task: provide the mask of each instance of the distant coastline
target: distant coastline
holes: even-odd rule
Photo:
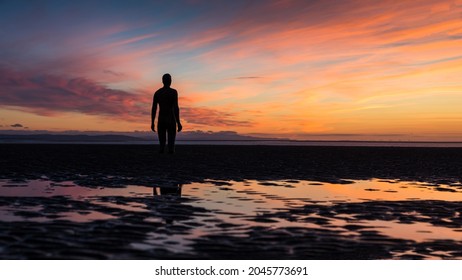
[[[179,145],[257,145],[280,146],[351,146],[382,147],[462,147],[462,141],[377,141],[355,140],[303,140],[281,139],[270,139],[244,136],[236,135],[232,135],[231,139],[207,139],[180,137],[177,141]],[[20,135],[14,134],[0,134],[0,144],[116,144],[139,145],[147,145],[156,144],[156,137],[153,133],[151,137],[141,137],[113,134],[94,135],[80,134],[66,135],[68,134],[24,134]]]
[[[202,145],[200,144],[209,145],[257,145],[280,146],[340,146],[351,147],[355,146],[360,147],[439,147],[443,148],[448,147],[458,147],[462,148],[462,142],[444,142],[422,141],[417,142],[397,141],[372,141],[350,140],[179,140],[177,144],[181,144]]]

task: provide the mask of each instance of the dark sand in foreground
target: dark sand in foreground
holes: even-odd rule
[[[78,201],[65,196],[46,197],[0,197],[0,206],[18,209],[15,214],[22,217],[43,218],[44,222],[0,220],[0,257],[8,259],[69,259],[177,259],[182,258],[209,259],[405,259],[438,258],[455,259],[462,258],[462,242],[458,240],[431,240],[421,241],[393,238],[381,234],[370,227],[354,223],[354,219],[365,221],[397,221],[404,224],[425,223],[458,231],[462,225],[462,202],[434,200],[345,202],[328,205],[312,203],[246,217],[253,224],[245,227],[217,219],[213,210],[190,205],[191,198],[165,199],[161,197],[100,197],[97,205],[84,200]],[[261,146],[178,146],[176,155],[157,154],[157,146],[100,145],[0,145],[0,178],[17,182],[42,179],[58,182],[70,181],[81,186],[115,188],[131,185],[166,185],[213,182],[217,188],[226,191],[228,181],[243,181],[247,180],[295,182],[301,180],[347,184],[355,180],[379,179],[401,181],[419,181],[441,192],[462,192],[462,148],[303,147]],[[186,235],[202,225],[192,221],[192,217],[206,217],[207,223],[212,223],[222,231],[201,236],[193,240],[188,251],[173,251],[161,246],[135,247],[133,242],[155,235]],[[58,219],[59,213],[70,212],[89,213],[95,210],[118,218],[80,223]],[[317,227],[270,227],[274,219],[311,223]],[[105,203],[114,203],[120,205],[142,205],[151,210],[147,212],[136,212],[108,207]],[[336,226],[328,223],[334,219],[348,224]]]
[[[336,182],[343,180],[376,178],[447,183],[462,181],[462,148],[408,148],[386,147],[294,147],[270,146],[178,146],[176,155],[157,154],[157,146],[125,145],[20,145],[2,144],[0,148],[0,177],[8,179],[35,179],[44,175],[53,180],[73,180],[82,185],[98,185],[137,184],[167,181],[199,182],[205,179],[230,180],[250,179],[263,180],[297,179]],[[80,175],[87,175],[83,179]]]

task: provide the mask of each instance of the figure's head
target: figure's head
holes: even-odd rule
[[[163,81],[164,86],[169,87],[170,87],[172,80],[171,75],[167,73],[165,74],[164,74],[162,78],[162,83]]]

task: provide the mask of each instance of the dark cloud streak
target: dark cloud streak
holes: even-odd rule
[[[0,107],[15,107],[21,110],[45,116],[51,116],[66,112],[75,112],[90,115],[104,116],[109,118],[134,122],[150,122],[151,96],[109,88],[89,79],[83,78],[71,78],[54,75],[37,75],[0,68]],[[181,106],[181,117],[190,123],[215,126],[249,126],[250,122],[234,120],[235,115],[208,108]]]
[[[117,77],[123,77],[124,75],[123,73],[117,72],[110,70],[106,69],[102,71],[104,72],[103,73]]]
[[[239,77],[233,78],[238,80],[249,79],[261,79],[264,77],[256,76],[243,76]]]

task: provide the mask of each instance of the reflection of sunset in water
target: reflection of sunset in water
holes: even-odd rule
[[[176,218],[176,207],[182,206],[205,210],[204,214],[188,217],[188,223],[194,225],[187,234],[148,235],[147,239],[133,244],[138,248],[153,248],[157,246],[167,246],[171,251],[180,252],[188,249],[194,239],[217,233],[233,236],[245,236],[246,231],[253,227],[284,228],[300,228],[326,230],[335,230],[336,234],[345,238],[360,238],[362,233],[371,231],[385,237],[420,242],[435,240],[462,240],[462,232],[456,226],[460,214],[456,203],[462,201],[461,185],[434,185],[426,183],[379,180],[342,181],[343,183],[332,183],[290,180],[282,181],[215,181],[211,180],[200,183],[121,187],[117,188],[101,187],[82,187],[69,182],[58,183],[42,180],[20,182],[0,181],[0,197],[9,198],[19,202],[0,206],[0,221],[11,222],[26,221],[40,223],[56,220],[66,220],[78,223],[117,219],[122,212],[131,215],[149,215],[144,221],[159,224],[182,225],[182,221]],[[41,214],[47,206],[58,208],[57,212]],[[170,245],[161,245],[168,240]],[[36,198],[44,201],[34,202]],[[424,256],[431,259],[436,256]],[[151,218],[150,213],[156,213]]]
[[[230,182],[232,186],[226,186],[223,191],[216,191],[216,187],[198,186],[186,189],[190,195],[202,197],[205,199],[195,202],[199,205],[205,205],[209,208],[229,212],[241,213],[242,217],[247,217],[253,213],[264,213],[276,210],[287,209],[313,203],[324,205],[346,202],[350,203],[368,201],[440,200],[445,201],[462,201],[462,190],[449,186],[437,186],[447,191],[436,191],[436,186],[425,183],[390,181],[370,180],[361,180],[348,184],[340,184],[302,181],[296,182],[279,181],[263,182],[254,181],[238,182]],[[427,240],[440,239],[462,240],[462,231],[442,226],[436,226],[429,223],[419,222],[414,222],[410,224],[403,224],[398,221],[370,220],[355,219],[353,215],[347,220],[341,215],[337,215],[342,219],[327,218],[327,225],[342,227],[349,224],[355,224],[370,227],[384,235],[395,238],[408,239],[420,242]],[[277,226],[297,226],[317,228],[323,227],[314,223],[277,219]],[[235,217],[230,217],[226,220],[226,215],[222,215],[225,220],[231,222],[237,222]],[[246,221],[247,224],[262,225],[257,222]],[[312,214],[307,217],[320,218],[318,214]],[[419,213],[402,213],[412,215],[419,216]]]
[[[395,182],[391,183],[387,181],[373,180],[371,181],[363,180],[361,181],[357,181],[353,184],[342,185],[336,184],[324,184],[320,191],[330,195],[331,196],[340,196],[348,198],[349,201],[372,200],[406,200],[410,199],[431,200],[462,201],[462,189],[460,185],[457,190],[457,188],[449,186],[439,186],[447,191],[439,191],[435,189],[437,186],[422,183],[408,182]]]
[[[329,202],[361,202],[367,200],[388,200],[393,201],[417,199],[426,200],[462,201],[462,186],[436,185],[432,185],[427,183],[371,180],[359,180],[346,184],[303,181],[274,181],[260,182],[256,181],[234,182],[229,182],[233,186],[227,187],[224,191],[207,194],[207,196],[213,196],[224,201],[230,196],[226,189],[235,191],[234,196],[242,196],[249,195],[256,196],[267,203],[274,203],[273,206],[278,207],[283,206],[285,202],[308,201]],[[202,196],[199,194],[205,190],[201,187],[199,188],[186,188],[186,193]]]

